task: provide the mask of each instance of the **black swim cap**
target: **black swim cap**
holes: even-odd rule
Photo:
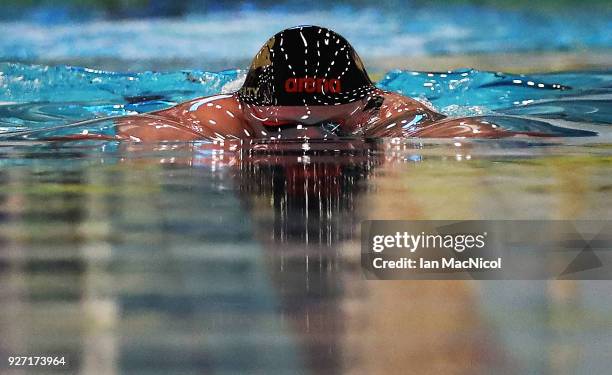
[[[363,64],[355,51],[345,38],[328,29],[316,26],[301,26],[281,31],[267,41],[254,58],[243,86],[239,91],[239,96],[245,103],[263,106],[335,105],[349,103],[364,97],[375,89],[365,70]]]

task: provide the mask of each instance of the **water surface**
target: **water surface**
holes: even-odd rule
[[[504,141],[468,142],[424,142],[418,141],[353,142],[352,151],[266,152],[220,149],[207,143],[147,145],[92,142],[87,144],[4,143],[0,144],[0,243],[0,292],[0,353],[61,353],[70,357],[70,366],[78,373],[304,373],[373,373],[400,369],[416,373],[437,373],[442,368],[465,372],[538,373],[566,371],[573,373],[603,373],[609,364],[606,354],[612,347],[612,304],[607,281],[497,282],[486,281],[408,282],[365,281],[359,267],[359,222],[368,219],[603,219],[612,211],[610,168],[612,153],[610,146],[580,142],[575,144]]]
[[[113,131],[108,117],[159,110],[189,99],[238,89],[244,78],[244,68],[261,43],[280,29],[305,22],[331,26],[349,39],[367,60],[458,54],[520,52],[537,61],[540,51],[606,51],[611,46],[609,13],[584,10],[543,12],[456,5],[382,9],[245,9],[203,14],[194,11],[179,19],[111,20],[91,14],[75,17],[43,9],[26,15],[2,12],[0,46],[0,146],[0,354],[66,354],[72,374],[140,374],[453,373],[608,373],[612,348],[612,300],[609,282],[577,281],[405,281],[365,281],[359,266],[360,221],[371,219],[608,219],[612,209],[610,169],[612,158],[610,137],[612,77],[609,70],[516,74],[465,69],[441,71],[390,70],[379,75],[378,87],[411,96],[450,116],[487,115],[511,129],[555,129],[561,137],[542,139],[473,140],[380,139],[309,143],[307,151],[298,143],[261,145],[204,142],[151,144],[104,142],[44,142],[43,136],[86,130]]]

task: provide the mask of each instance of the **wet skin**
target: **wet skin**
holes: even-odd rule
[[[311,107],[311,114],[305,119],[306,111],[304,106],[258,106],[242,103],[236,95],[220,95],[192,100],[168,109],[144,115],[128,116],[116,119],[118,138],[147,142],[171,140],[188,141],[204,139],[248,139],[252,138],[295,139],[327,138],[341,136],[373,138],[380,137],[411,137],[434,138],[464,137],[481,138],[496,138],[520,135],[538,135],[534,134],[505,131],[496,125],[477,117],[457,118],[448,118],[432,110],[416,100],[393,93],[377,90],[375,94],[383,99],[379,107],[369,105],[372,99],[364,98],[351,103],[329,106],[321,106]]]
[[[521,135],[542,135],[534,133],[509,132],[491,123],[485,117],[448,118],[416,100],[376,88],[370,79],[360,58],[346,39],[331,30],[316,26],[299,26],[278,32],[264,44],[254,58],[241,89],[234,93],[194,99],[171,108],[146,114],[122,117],[114,120],[116,135],[108,138],[146,142],[243,139],[324,139],[344,137],[363,138],[396,137],[448,138],[456,137],[497,138]],[[99,135],[75,135],[74,138],[91,138]]]

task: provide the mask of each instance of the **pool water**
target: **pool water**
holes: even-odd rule
[[[596,51],[608,51],[612,43],[611,6],[595,6],[589,2],[577,2],[570,6],[548,1],[548,5],[537,3],[524,6],[497,7],[458,1],[436,2],[385,0],[375,3],[348,0],[324,6],[312,0],[289,0],[270,2],[203,2],[199,0],[187,0],[179,4],[191,4],[183,16],[170,18],[148,18],[139,13],[127,18],[108,17],[87,7],[72,10],[52,5],[26,10],[3,7],[0,17],[0,27],[8,37],[0,37],[0,55],[7,61],[34,62],[57,65],[66,63],[118,71],[133,70],[169,69],[177,65],[193,69],[202,68],[217,70],[247,66],[262,43],[280,30],[298,25],[311,24],[330,28],[348,39],[370,68],[373,61],[383,61],[394,57],[521,52],[578,51],[580,61],[586,61]],[[224,9],[209,9],[216,4]]]
[[[311,141],[307,149],[285,142],[242,144],[201,141],[188,143],[45,142],[42,137],[86,131],[113,132],[111,117],[162,109],[192,98],[237,90],[244,79],[246,62],[264,40],[280,29],[300,23],[317,23],[335,28],[353,42],[367,62],[401,56],[408,60],[437,54],[521,52],[528,56],[523,71],[532,71],[540,52],[587,48],[583,59],[610,48],[610,16],[602,12],[535,13],[468,6],[415,8],[411,19],[404,12],[338,7],[329,11],[247,10],[191,15],[179,19],[109,20],[91,16],[67,21],[43,11],[0,21],[0,26],[22,38],[0,37],[0,135],[0,355],[54,354],[67,356],[67,373],[100,374],[307,374],[567,373],[580,374],[609,373],[612,344],[612,298],[609,281],[367,281],[360,270],[360,222],[369,219],[609,219],[612,208],[611,75],[608,61],[600,69],[520,74],[463,69],[437,71],[385,70],[375,69],[378,87],[416,98],[450,116],[486,115],[510,129],[554,131],[558,138],[477,140],[400,139]],[[161,66],[168,68],[160,72],[143,71]]]
[[[437,373],[445,368],[462,372],[505,373],[605,373],[610,363],[607,354],[612,347],[612,299],[607,281],[475,281],[405,282],[364,280],[360,265],[359,222],[368,219],[603,219],[612,211],[610,170],[612,150],[606,143],[535,144],[514,141],[422,142],[418,140],[388,140],[375,143],[353,143],[351,153],[328,151],[259,153],[255,150],[218,151],[206,143],[146,145],[136,144],[39,144],[16,142],[0,144],[0,237],[2,245],[0,275],[0,352],[5,353],[59,353],[68,357],[71,369],[84,373],[146,373],[151,374],[218,373],[374,373],[408,368],[413,373]]]
[[[84,132],[115,135],[113,122],[102,120],[67,126],[81,121],[146,112],[162,109],[197,97],[235,91],[241,87],[246,74],[244,70],[231,70],[216,72],[187,70],[166,72],[120,73],[65,66],[42,66],[13,63],[0,63],[0,77],[3,89],[0,95],[0,139],[24,139],[33,140]],[[509,130],[547,132],[557,135],[599,137],[598,142],[608,142],[610,138],[610,124],[612,120],[612,74],[608,71],[537,74],[512,74],[462,69],[448,72],[426,72],[395,70],[386,73],[376,85],[380,88],[419,99],[448,116],[488,115],[495,122]]]

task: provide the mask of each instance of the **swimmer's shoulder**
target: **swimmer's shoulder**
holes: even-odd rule
[[[164,116],[180,123],[196,131],[204,133],[208,135],[221,134],[242,134],[242,129],[244,126],[244,118],[242,105],[235,94],[221,94],[199,98],[179,104],[171,108],[156,112],[156,115]]]
[[[443,119],[445,116],[439,113],[429,104],[397,93],[380,90],[378,95],[381,95],[384,99],[380,107],[379,116],[383,123],[391,123],[395,121],[405,119],[412,120],[415,116],[422,119],[421,121],[435,121]]]
[[[444,118],[445,116],[437,112],[429,106],[421,102],[397,93],[385,91],[380,89],[372,94],[383,99],[377,101],[379,105],[368,121],[365,133],[366,137],[387,137],[406,136],[413,128],[429,124]]]
[[[407,111],[415,111],[425,113],[437,114],[437,113],[431,104],[424,102],[402,95],[398,93],[381,90],[379,90],[379,94],[384,98],[381,108],[388,111],[400,111],[396,113],[400,113]]]
[[[231,121],[242,117],[242,106],[236,95],[232,94],[221,94],[198,98],[179,104],[169,109],[158,112],[158,113],[181,118],[186,118],[195,117],[222,120]]]

